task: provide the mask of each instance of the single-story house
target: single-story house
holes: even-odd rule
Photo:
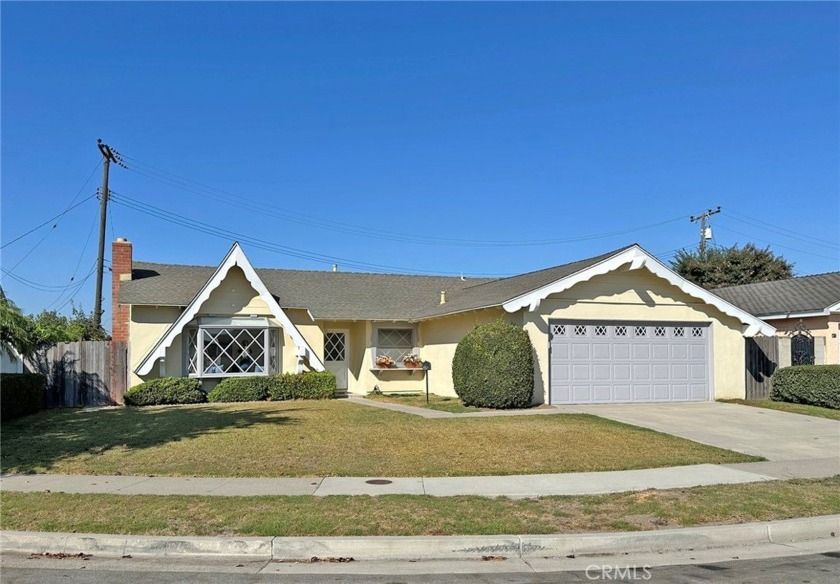
[[[657,402],[743,398],[745,393],[745,337],[776,334],[775,328],[720,297],[680,277],[637,244],[575,262],[505,278],[472,278],[254,268],[239,245],[235,243],[217,266],[194,266],[132,261],[132,244],[121,238],[113,242],[113,340],[129,342],[131,385],[159,376],[190,376],[201,380],[206,389],[225,377],[327,369],[336,375],[339,390],[362,395],[378,387],[383,391],[423,391],[427,374],[432,393],[454,396],[451,366],[457,343],[478,323],[501,319],[522,327],[529,335],[535,351],[535,403]],[[429,372],[405,366],[402,360],[411,353],[432,364]],[[381,367],[383,357],[393,358],[394,367]]]
[[[713,291],[718,296],[771,324],[776,328],[779,339],[779,366],[784,367],[793,364],[840,364],[840,271],[781,280],[720,288]]]

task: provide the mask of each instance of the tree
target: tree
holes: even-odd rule
[[[749,243],[740,248],[736,245],[728,248],[723,247],[708,249],[703,257],[696,251],[681,250],[671,262],[672,268],[683,277],[705,288],[710,289],[719,287],[787,279],[793,277],[793,264],[782,257],[774,254],[769,247],[763,249]]]
[[[9,299],[0,287],[0,348],[5,349],[12,348],[25,357],[31,356],[35,349],[36,345],[31,324],[18,307]]]
[[[40,346],[45,346],[61,342],[67,342],[85,340],[108,340],[109,336],[102,328],[95,325],[93,315],[85,313],[84,309],[73,306],[70,317],[60,314],[56,310],[50,311],[45,310],[36,315],[30,315],[26,317],[30,322],[36,344]]]

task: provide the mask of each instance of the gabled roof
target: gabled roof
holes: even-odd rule
[[[774,334],[775,329],[741,309],[679,276],[637,245],[633,244],[595,257],[506,278],[492,279],[466,279],[450,277],[268,269],[254,270],[281,307],[308,309],[314,318],[322,320],[367,320],[416,321],[485,308],[502,306],[510,313],[526,307],[533,311],[545,296],[562,291],[578,283],[625,266],[634,269],[645,268],[691,295],[740,320],[746,326],[745,335]],[[216,268],[135,262],[132,281],[121,282],[120,302],[126,304],[169,305],[183,306],[191,302]],[[439,304],[441,290],[446,290],[446,303]]]
[[[840,309],[840,271],[821,274],[797,277],[789,279],[719,288],[712,291],[717,295],[723,298],[756,316],[781,318],[790,315],[803,315],[812,313],[823,314]]]
[[[235,266],[240,268],[248,281],[268,307],[274,317],[295,343],[298,357],[307,359],[314,370],[323,371],[325,367],[316,354],[270,293],[248,260],[238,243],[235,242],[221,263],[204,283],[175,322],[167,330],[150,351],[141,361],[135,370],[140,375],[145,375],[150,372],[156,360],[164,357],[166,350],[187,324],[193,320],[212,293],[224,280],[231,268]]]

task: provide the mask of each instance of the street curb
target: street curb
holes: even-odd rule
[[[430,560],[473,559],[489,555],[525,558],[608,556],[629,553],[662,553],[765,544],[780,544],[840,537],[840,515],[825,516],[755,523],[633,532],[542,535],[380,537],[243,537],[239,538],[130,536],[35,532],[0,531],[0,553],[87,553],[103,557],[141,556],[172,557],[245,557],[256,560],[307,560],[313,557],[351,557],[357,560]]]

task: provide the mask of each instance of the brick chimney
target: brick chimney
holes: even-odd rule
[[[121,237],[112,242],[112,257],[111,261],[112,281],[112,341],[117,342],[129,342],[129,327],[130,309],[128,305],[119,304],[119,295],[121,282],[131,280],[132,276],[133,254],[132,243]]]

